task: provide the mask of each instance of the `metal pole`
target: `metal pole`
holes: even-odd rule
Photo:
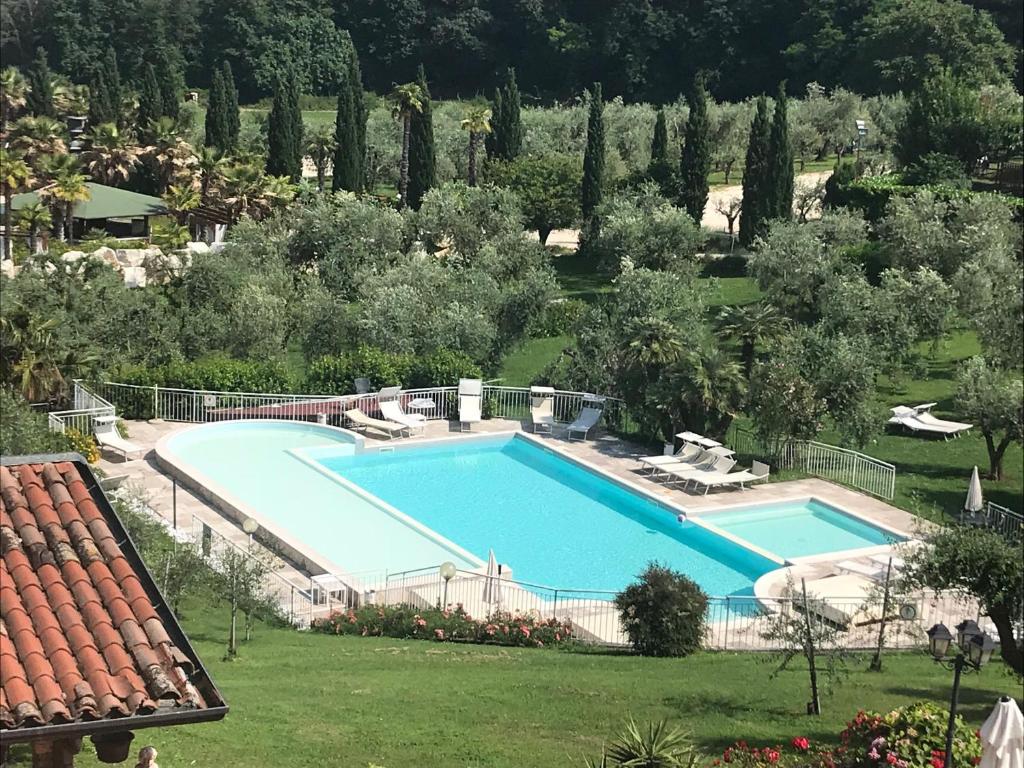
[[[553,606],[552,615],[553,620],[557,620],[557,607],[558,593],[558,589],[555,589],[554,592]]]
[[[944,764],[944,768],[952,768],[953,763],[952,756],[953,741],[958,704],[958,697],[961,675],[965,660],[962,653],[958,653],[954,661],[954,677],[945,747]]]
[[[177,480],[172,478],[172,526],[175,531],[177,530],[177,508],[176,504],[177,490]]]

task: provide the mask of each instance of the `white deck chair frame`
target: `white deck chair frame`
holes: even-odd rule
[[[122,438],[117,430],[115,416],[104,416],[93,418],[93,433],[97,443],[102,448],[106,448],[123,454],[125,461],[129,461],[129,454],[144,453],[146,449],[144,447]]]
[[[351,429],[364,432],[369,428],[385,433],[391,439],[402,436],[402,432],[406,432],[409,428],[405,425],[390,421],[378,419],[369,416],[360,409],[356,408],[345,411],[344,415]]]
[[[460,379],[458,384],[459,430],[463,430],[472,424],[482,421],[482,390],[483,384],[480,379]]]

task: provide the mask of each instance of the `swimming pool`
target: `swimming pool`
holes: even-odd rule
[[[241,421],[197,426],[163,438],[157,454],[237,509],[243,509],[283,542],[334,573],[395,572],[435,566],[448,559],[463,569],[480,568],[493,548],[499,561],[511,565],[515,580],[572,589],[618,590],[630,582],[652,560],[686,573],[712,595],[752,595],[754,582],[792,557],[873,546],[891,541],[893,535],[811,498],[787,505],[771,504],[706,514],[680,521],[677,510],[584,466],[528,436],[508,434],[410,442],[361,450],[355,435],[332,427],[287,422]]]
[[[703,520],[716,528],[753,543],[785,558],[802,557],[894,543],[906,540],[902,536],[886,531],[816,499],[798,500],[765,504],[710,513],[702,516]]]
[[[621,589],[635,578],[653,559],[688,574],[709,593],[717,595],[751,595],[754,580],[781,564],[734,543],[694,523],[677,521],[677,512],[590,471],[525,437],[505,436],[443,441],[389,451],[319,458],[322,465],[485,560],[492,547],[499,561],[510,563],[516,580],[581,589]]]

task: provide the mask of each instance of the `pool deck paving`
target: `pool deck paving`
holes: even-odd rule
[[[651,479],[635,459],[645,452],[642,447],[601,432],[588,441],[568,441],[557,427],[553,434],[536,436],[546,445],[606,473],[620,481],[695,518],[713,517],[714,511],[730,507],[802,499],[814,497],[887,528],[913,536],[926,528],[926,522],[881,500],[817,478],[760,483],[744,490],[718,489],[704,495]],[[123,477],[122,485],[131,488],[171,528],[173,519],[184,538],[195,534],[203,526],[237,547],[248,546],[248,536],[226,515],[173,479],[160,467],[153,449],[161,437],[194,425],[185,423],[128,421],[129,440],[145,448],[142,458],[127,461],[104,450],[99,465],[108,478]],[[834,561],[847,558],[836,554],[804,561],[772,572],[772,578],[757,583],[757,596],[778,597],[786,594],[795,579],[814,579],[838,573]],[[439,420],[429,421],[422,437],[387,440],[366,436],[366,449],[389,444],[410,444],[424,440],[524,430],[519,421],[493,419],[474,424],[471,432],[459,432],[459,425]],[[596,638],[606,636],[611,606],[600,600],[589,606],[580,601],[581,615],[590,616],[595,625],[588,630],[585,618],[577,629]],[[278,560],[275,577],[280,584],[291,584],[293,607],[295,590],[308,590],[313,574],[288,562]],[[403,595],[425,606],[437,601],[426,597],[436,591],[436,578],[427,576],[418,583],[403,584]],[[889,550],[887,546],[851,556],[862,565],[870,563],[866,555]],[[487,609],[478,598],[469,598],[467,608],[478,614]],[[510,583],[504,590],[510,602],[515,599],[516,587]],[[315,610],[309,605],[310,618]],[[474,588],[467,595],[481,591]]]

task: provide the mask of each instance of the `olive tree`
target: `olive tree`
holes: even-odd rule
[[[1015,372],[1001,370],[988,362],[984,357],[976,356],[966,361],[957,374],[957,388],[955,401],[963,417],[978,426],[984,437],[989,458],[989,476],[996,480],[1001,479],[1003,459],[1007,448],[1014,442],[1024,442],[1024,387],[1019,370]]]

